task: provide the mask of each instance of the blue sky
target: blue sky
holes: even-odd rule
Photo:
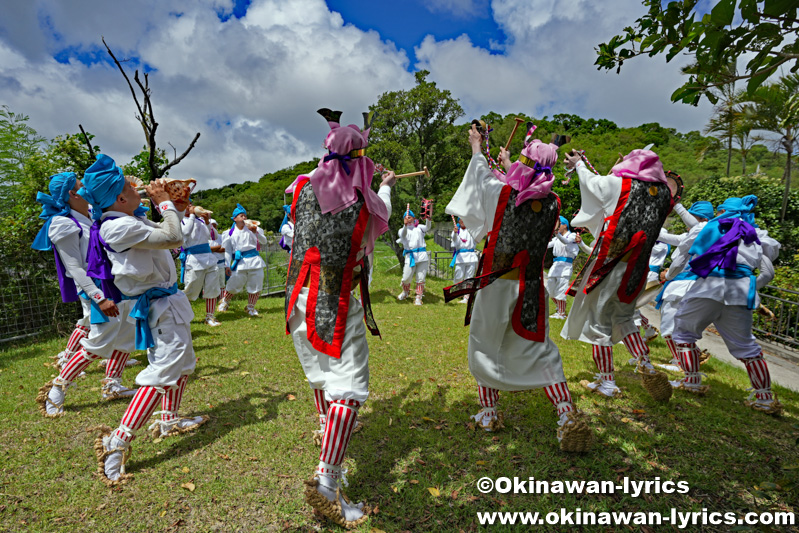
[[[365,30],[371,29],[379,32],[383,39],[389,40],[406,51],[410,60],[409,71],[413,71],[416,60],[414,48],[420,44],[425,36],[432,35],[438,40],[454,39],[466,33],[475,45],[489,50],[494,49],[496,44],[503,45],[505,41],[505,35],[491,16],[488,1],[477,7],[474,13],[431,12],[430,3],[420,0],[408,0],[395,2],[362,0],[326,0],[330,9],[341,13],[345,21]]]

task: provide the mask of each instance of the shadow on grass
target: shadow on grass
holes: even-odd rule
[[[130,471],[134,472],[138,470],[157,466],[163,462],[175,459],[210,445],[234,430],[254,424],[267,422],[274,419],[278,416],[278,408],[280,403],[287,401],[285,393],[272,390],[263,392],[251,393],[235,399],[215,405],[211,410],[183,415],[188,416],[203,414],[210,416],[209,422],[193,433],[183,436],[171,437],[165,442],[169,447],[162,454],[129,463]],[[259,416],[255,413],[259,410],[266,410],[264,414]],[[265,400],[255,404],[253,400]]]

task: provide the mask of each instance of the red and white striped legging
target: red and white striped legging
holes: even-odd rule
[[[614,379],[613,347],[611,346],[592,345],[592,356],[600,375],[600,380],[613,381]]]
[[[106,377],[117,379],[121,378],[122,373],[130,356],[130,353],[123,352],[116,350],[113,353],[106,366]]]
[[[773,395],[771,388],[771,382],[769,370],[762,353],[754,358],[746,359],[742,361],[745,365],[752,385],[755,391],[756,398],[762,400],[773,400]]]
[[[135,432],[145,424],[155,410],[159,400],[162,404],[162,409],[169,412],[162,415],[162,419],[172,420],[180,405],[188,376],[182,376],[175,385],[161,388],[149,386],[140,387],[123,415],[120,426],[112,434],[128,444],[135,439]]]
[[[630,353],[637,359],[646,363],[649,362],[649,355],[650,351],[649,348],[643,340],[639,332],[635,332],[623,338],[623,343]]]
[[[685,374],[684,383],[690,385],[701,385],[702,376],[699,371],[700,365],[700,351],[695,343],[686,344],[676,343],[675,345],[679,354],[680,365]]]
[[[325,396],[325,391],[321,389],[313,389],[314,399],[315,404],[320,420],[320,424],[324,425],[326,422],[327,413],[330,405]]]
[[[662,337],[666,343],[669,349],[673,359],[677,361],[678,365],[681,365],[681,359],[675,343],[671,335],[666,335]]]
[[[354,400],[332,400],[327,413],[327,420],[321,446],[320,461],[333,466],[339,466],[342,462],[357,420],[357,416],[361,403]]]
[[[206,305],[206,314],[209,315],[213,315],[215,312],[215,310],[217,302],[217,298],[216,297],[214,298],[207,298],[205,299]]]
[[[67,358],[70,358],[77,353],[81,346],[80,341],[88,336],[91,328],[76,324],[75,328],[72,333],[69,339],[65,350]]]

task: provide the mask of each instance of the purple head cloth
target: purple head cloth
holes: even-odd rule
[[[724,234],[703,254],[691,260],[689,264],[692,272],[705,279],[715,268],[734,270],[737,264],[738,242],[743,239],[744,244],[760,243],[756,230],[752,225],[739,218],[728,218],[719,220],[719,227]]]

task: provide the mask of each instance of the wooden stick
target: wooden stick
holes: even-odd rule
[[[516,122],[508,140],[505,146],[505,150],[507,151],[508,150],[512,140],[513,139],[519,125],[523,122],[524,122],[524,119],[516,117],[515,120]]]
[[[424,175],[428,177],[430,176],[430,173],[427,167],[425,165],[424,170],[404,174],[396,175],[394,177],[398,179],[401,178],[417,176]]]

